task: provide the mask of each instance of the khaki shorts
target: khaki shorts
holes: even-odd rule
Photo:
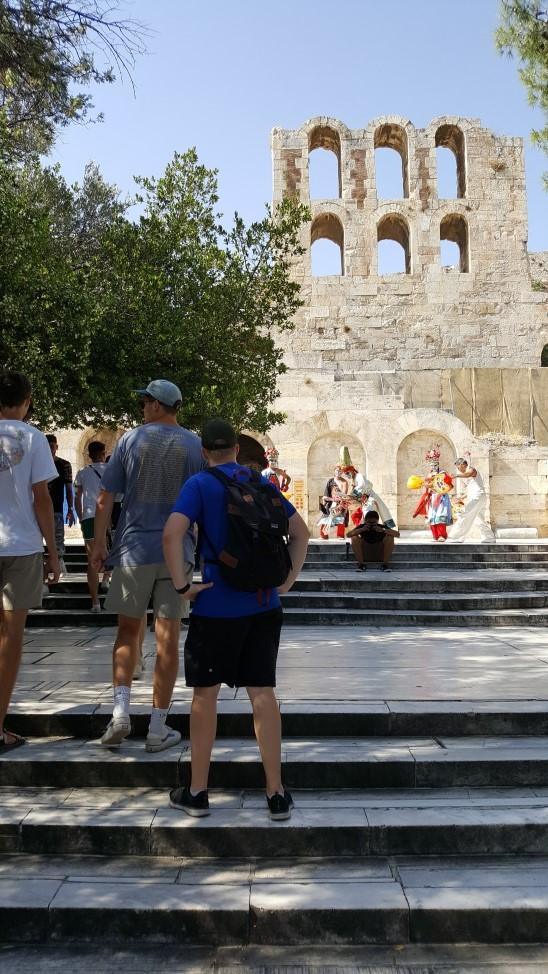
[[[104,603],[106,611],[138,619],[144,615],[151,601],[155,616],[165,619],[181,619],[188,608],[188,600],[184,600],[175,590],[165,562],[150,565],[123,567],[114,567],[108,593]],[[193,564],[185,563],[186,581],[191,583],[193,574]]]
[[[12,611],[41,607],[44,570],[43,553],[38,553],[19,556],[0,556],[0,589],[2,597],[2,605],[5,610]]]

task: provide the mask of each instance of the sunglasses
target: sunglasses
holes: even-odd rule
[[[144,396],[140,401],[140,406],[141,410],[144,410],[146,404],[152,403],[156,401],[158,401],[153,398],[148,396]]]

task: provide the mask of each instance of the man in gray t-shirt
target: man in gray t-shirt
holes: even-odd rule
[[[113,652],[114,709],[112,718],[101,740],[105,746],[118,745],[131,731],[129,712],[130,688],[139,647],[141,621],[152,598],[156,622],[157,657],[153,688],[153,706],[146,746],[147,751],[160,751],[179,743],[182,735],[164,724],[178,671],[178,649],[183,599],[173,586],[163,555],[162,536],[164,527],[184,482],[204,467],[200,440],[195,434],[179,426],[175,417],[183,399],[180,390],[171,382],[162,379],[153,381],[143,390],[137,390],[142,399],[144,424],[124,434],[116,446],[102,478],[102,489],[97,502],[93,560],[98,569],[106,564],[113,567],[112,579],[105,605],[107,610],[118,614],[118,631]],[[116,494],[123,494],[123,502],[111,552],[107,552],[106,535]],[[194,539],[191,535],[184,551],[188,583],[191,583],[194,563]]]

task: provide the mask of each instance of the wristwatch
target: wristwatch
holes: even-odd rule
[[[186,585],[180,588],[176,588],[176,592],[181,595],[184,594],[190,589],[191,585],[192,584],[188,583]]]

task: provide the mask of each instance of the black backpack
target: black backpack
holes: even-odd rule
[[[210,468],[206,471],[216,478],[225,488],[227,532],[226,544],[221,552],[216,552],[203,529],[201,530],[216,559],[222,578],[234,589],[251,592],[276,588],[284,583],[292,567],[287,541],[289,530],[288,518],[280,494],[257,473],[251,470],[251,480],[241,483],[217,468]]]

